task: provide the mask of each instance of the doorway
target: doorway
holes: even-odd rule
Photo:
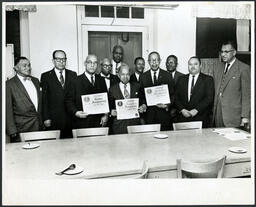
[[[134,59],[139,56],[142,56],[142,32],[106,32],[92,31],[88,31],[88,50],[89,54],[96,54],[97,56],[99,61],[106,57],[112,59],[112,50],[115,45],[121,45],[124,49],[124,53],[123,62],[124,62],[129,65],[130,68],[132,73],[134,72]],[[100,63],[97,70],[98,74],[100,71]]]

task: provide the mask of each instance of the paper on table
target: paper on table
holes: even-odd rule
[[[228,139],[233,141],[240,140],[244,140],[252,137],[251,136],[251,135],[247,133],[237,129],[231,128],[222,128],[220,129],[214,129],[213,131]]]

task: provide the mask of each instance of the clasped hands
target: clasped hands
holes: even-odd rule
[[[138,109],[139,113],[141,113],[146,112],[147,108],[148,107],[144,104],[142,104]],[[111,112],[111,116],[117,116],[117,111],[114,109],[112,109]]]
[[[187,118],[196,116],[198,114],[198,110],[194,109],[190,110],[190,111],[186,109],[182,109],[181,112],[183,116]]]

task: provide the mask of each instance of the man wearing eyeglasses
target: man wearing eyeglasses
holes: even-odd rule
[[[118,76],[111,74],[112,66],[111,62],[108,58],[104,58],[101,62],[101,71],[100,75],[104,78],[106,85],[106,86],[109,92],[109,88],[114,85],[118,83],[119,83],[119,79]]]
[[[84,63],[85,67],[85,72],[77,77],[76,81],[70,87],[65,100],[66,107],[69,113],[73,118],[73,124],[74,122],[73,128],[87,128],[98,127],[107,125],[108,118],[108,114],[97,114],[89,115],[85,112],[83,110],[82,104],[82,100],[81,96],[86,95],[107,92],[107,89],[104,78],[97,74],[96,73],[98,62],[97,56],[93,54],[89,54],[86,59]]]
[[[66,61],[67,63],[66,53],[62,50],[55,50],[52,55],[52,60],[54,67],[51,71],[46,72],[41,75],[41,83],[43,95],[43,112],[42,114],[45,127],[49,130],[61,130],[60,138],[68,138],[72,137],[72,125],[70,116],[69,116],[65,107],[64,100],[65,95],[68,89],[70,84],[75,80],[77,76],[76,72],[66,69]]]
[[[236,46],[235,42],[231,41],[223,42],[221,49],[220,54],[222,62],[215,69],[213,75],[215,83],[215,96],[213,112],[213,123],[215,127],[238,127],[242,126],[246,128],[249,127],[250,109],[250,67],[240,61],[236,57]]]

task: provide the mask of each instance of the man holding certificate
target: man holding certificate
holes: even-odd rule
[[[140,117],[139,113],[142,113],[146,111],[146,106],[141,98],[140,91],[140,85],[134,82],[130,83],[130,73],[128,65],[122,64],[119,70],[118,76],[121,82],[111,87],[109,91],[109,97],[111,112],[111,116],[114,116],[112,128],[113,134],[120,134],[127,133],[127,126],[133,125],[137,125],[141,124]]]
[[[71,85],[67,93],[65,100],[66,107],[68,111],[73,117],[73,128],[86,128],[95,127],[106,126],[108,118],[109,107],[108,105],[107,90],[104,78],[96,74],[97,64],[98,64],[96,55],[88,55],[85,61],[85,72],[77,77],[76,81]]]
[[[141,90],[145,95],[148,107],[145,118],[147,124],[161,124],[161,130],[172,130],[172,121],[170,115],[168,112],[173,104],[174,82],[171,77],[171,74],[166,71],[162,70],[159,66],[161,61],[160,56],[158,52],[151,52],[148,57],[148,62],[150,66],[150,70],[147,71],[141,75],[140,80]]]

